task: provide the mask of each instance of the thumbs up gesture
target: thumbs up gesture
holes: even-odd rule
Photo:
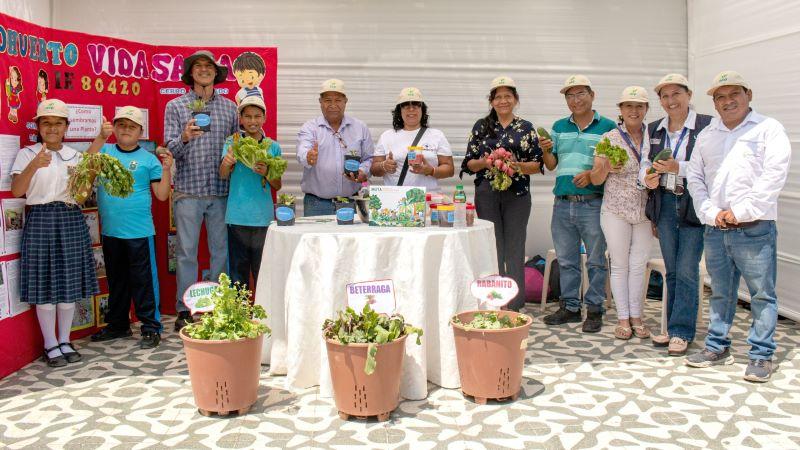
[[[307,156],[307,160],[308,164],[312,166],[316,165],[318,158],[318,144],[319,143],[315,142],[312,148],[308,151]]]
[[[386,159],[383,164],[383,167],[386,173],[395,173],[397,169],[397,163],[394,159],[392,152],[390,151],[387,156]]]
[[[100,130],[99,136],[104,140],[108,139],[111,135],[113,131],[113,125],[107,120],[105,116],[103,116],[102,119],[102,124]]]

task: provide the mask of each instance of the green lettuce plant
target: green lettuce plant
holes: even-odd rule
[[[207,340],[235,340],[251,338],[255,338],[263,334],[270,334],[272,330],[255,319],[264,319],[268,316],[262,306],[251,304],[251,292],[237,283],[231,284],[229,276],[223,273],[219,277],[219,286],[215,287],[210,296],[199,299],[197,306],[213,304],[214,308],[211,312],[203,314],[199,321],[188,325],[183,329],[186,335],[194,339]]]
[[[368,343],[367,356],[364,371],[367,375],[373,374],[377,364],[375,357],[378,349],[377,345],[391,342],[403,336],[417,334],[416,344],[421,346],[421,337],[423,333],[421,329],[406,323],[402,315],[396,314],[390,316],[376,313],[367,302],[360,314],[348,306],[345,311],[339,311],[336,319],[326,319],[322,328],[324,337],[345,345],[353,343]]]
[[[500,318],[496,312],[485,312],[483,313],[475,313],[472,320],[469,322],[461,322],[458,316],[454,316],[453,323],[462,325],[466,328],[475,329],[496,329],[513,328],[525,325],[528,321],[528,315],[520,314],[513,320],[506,316]]]

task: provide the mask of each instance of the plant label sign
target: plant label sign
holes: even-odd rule
[[[211,294],[219,284],[215,282],[207,281],[201,281],[190,286],[185,292],[183,296],[183,302],[193,315],[194,314],[200,312],[202,313],[211,311],[215,307],[211,298]]]
[[[348,302],[348,306],[359,312],[364,308],[364,305],[368,303],[372,309],[378,313],[383,313],[389,315],[393,314],[396,306],[393,282],[391,279],[387,279],[353,283],[346,285]]]
[[[471,283],[471,293],[478,299],[479,303],[488,306],[498,308],[504,306],[518,294],[519,290],[517,283],[513,279],[497,275],[479,278]]]

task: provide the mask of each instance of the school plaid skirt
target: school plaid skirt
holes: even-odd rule
[[[79,207],[61,202],[53,202],[45,204],[31,206],[24,225],[21,250],[20,297],[23,302],[34,304],[72,303],[90,297],[99,292],[91,241],[87,225]]]

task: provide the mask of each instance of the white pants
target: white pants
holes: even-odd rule
[[[610,283],[617,311],[618,319],[640,318],[642,314],[642,304],[645,293],[644,289],[646,285],[644,275],[651,245],[652,234],[650,221],[633,225],[612,213],[601,212],[601,227],[605,236],[609,253],[610,263]]]

